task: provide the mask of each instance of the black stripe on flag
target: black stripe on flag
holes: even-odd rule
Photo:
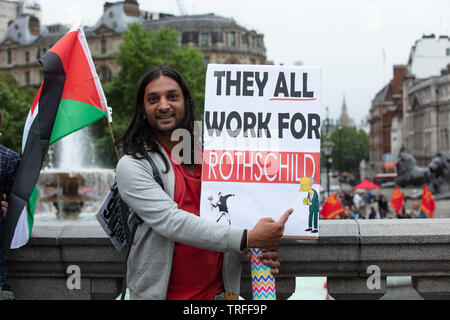
[[[63,90],[66,77],[64,68],[59,56],[53,52],[49,51],[42,57],[41,62],[44,68],[44,80],[43,85],[39,99],[39,105],[38,114],[31,125],[16,177],[12,188],[8,206],[7,216],[5,220],[4,230],[1,240],[1,249],[5,254],[9,250],[19,218],[29,199],[38,180],[42,165],[49,146],[50,139]]]

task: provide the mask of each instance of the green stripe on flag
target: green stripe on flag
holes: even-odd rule
[[[64,137],[106,116],[108,114],[99,108],[82,102],[73,100],[61,99],[49,144],[51,144]]]
[[[31,239],[32,226],[33,228],[34,222],[34,217],[35,207],[38,195],[38,190],[36,186],[35,186],[33,191],[29,199],[27,206],[28,215],[27,216],[29,232],[29,236]]]

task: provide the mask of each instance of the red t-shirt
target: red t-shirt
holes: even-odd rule
[[[175,243],[172,266],[172,270],[166,297],[167,300],[211,300],[215,295],[223,290],[223,283],[221,271],[222,267],[222,253],[198,248],[176,242]],[[201,165],[195,165],[195,169],[194,174],[189,173],[182,164],[175,164],[170,160],[175,174],[175,178],[174,201],[178,204],[178,208],[199,216],[201,187]],[[170,159],[170,151],[165,149]]]

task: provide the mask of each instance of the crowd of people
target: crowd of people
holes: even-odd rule
[[[337,191],[335,195],[342,205],[345,211],[335,216],[334,219],[378,219],[429,218],[420,208],[420,203],[416,200],[410,201],[406,200],[401,211],[397,213],[390,205],[390,201],[383,193],[373,193],[370,191],[365,191],[365,192],[357,190],[358,191]]]

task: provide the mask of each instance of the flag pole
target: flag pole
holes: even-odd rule
[[[120,160],[120,156],[116,145],[114,136],[110,122],[108,116],[106,116],[105,119],[108,125],[109,131],[113,144],[115,151],[116,156],[118,161]]]

